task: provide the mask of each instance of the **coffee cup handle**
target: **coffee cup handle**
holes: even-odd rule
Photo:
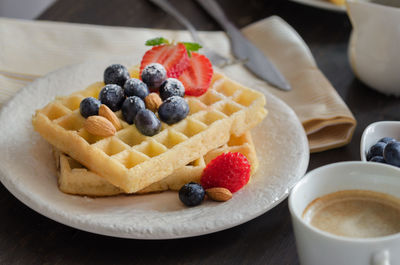
[[[384,250],[373,254],[372,258],[371,259],[371,265],[390,265],[390,255],[389,251],[385,250]]]

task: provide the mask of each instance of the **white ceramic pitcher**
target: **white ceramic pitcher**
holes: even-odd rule
[[[353,26],[353,30],[350,38],[349,53],[350,63],[356,76],[366,84],[375,89],[386,94],[400,96],[400,0],[375,0],[371,1],[359,0],[347,0],[347,10]]]

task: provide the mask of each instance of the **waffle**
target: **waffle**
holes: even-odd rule
[[[239,152],[247,157],[251,165],[251,176],[257,171],[258,165],[258,161],[250,133],[246,132],[245,134],[239,137],[232,136],[227,144],[211,151],[204,156],[177,170],[169,176],[158,182],[154,183],[136,193],[140,194],[170,190],[179,190],[185,184],[192,181],[199,183],[201,175],[207,163],[220,154],[227,152]],[[110,196],[124,193],[124,191],[116,187],[95,173],[87,169],[79,163],[68,156],[54,149],[54,154],[57,167],[58,178],[58,182],[60,190],[65,193],[77,195],[93,196],[97,197],[102,196]]]
[[[328,1],[336,5],[344,5],[345,4],[345,0],[330,0]]]
[[[69,96],[57,98],[42,109],[37,110],[32,122],[34,127],[48,142],[109,182],[128,193],[136,192],[162,179],[214,149],[227,143],[231,134],[239,136],[254,127],[266,116],[267,112],[264,108],[265,98],[263,94],[232,81],[223,75],[215,72],[210,87],[206,93],[199,97],[185,97],[189,105],[190,111],[188,116],[180,122],[170,126],[163,122],[160,134],[150,137],[144,136],[133,126],[129,125],[121,119],[122,128],[112,137],[100,137],[89,134],[83,127],[85,119],[79,114],[79,104],[83,98],[91,96],[97,98],[104,83],[98,82],[81,91],[74,93]]]

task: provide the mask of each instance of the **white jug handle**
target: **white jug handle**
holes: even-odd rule
[[[371,265],[390,265],[390,256],[389,251],[385,250],[378,252],[373,254],[372,258],[371,259]]]

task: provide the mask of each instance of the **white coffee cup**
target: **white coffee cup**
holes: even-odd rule
[[[400,170],[394,167],[378,163],[352,162],[342,162],[328,165],[314,170],[306,174],[304,178],[298,182],[291,192],[289,199],[289,209],[291,214],[299,257],[301,265],[400,265],[400,233],[390,235],[381,237],[369,238],[354,238],[339,236],[318,229],[312,226],[301,217],[307,206],[315,199],[324,195],[343,190],[366,190],[384,193],[397,197],[400,195]]]

